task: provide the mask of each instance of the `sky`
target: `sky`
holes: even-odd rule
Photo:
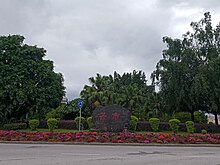
[[[135,70],[142,70],[146,75],[149,83],[151,83],[150,76],[157,63],[162,57],[162,50],[167,47],[162,41],[163,36],[169,36],[173,38],[181,38],[183,34],[190,30],[190,23],[193,21],[198,21],[203,17],[204,13],[209,11],[211,13],[214,27],[220,22],[220,0],[5,0],[0,0],[0,35],[9,35],[18,34],[24,36],[26,44],[42,47],[47,51],[45,59],[49,59],[54,62],[55,72],[59,72],[63,74],[67,97],[71,100],[79,96],[80,92],[86,84],[89,85],[88,77],[95,77],[97,73],[104,75],[110,75],[115,71],[121,74]]]

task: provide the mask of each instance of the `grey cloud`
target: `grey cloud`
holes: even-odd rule
[[[64,76],[67,89],[67,95],[72,98],[78,96],[84,85],[88,83],[88,78],[94,76],[98,73],[105,75],[113,74],[114,70],[120,73],[126,72],[130,72],[135,69],[144,71],[149,76],[154,69],[156,64],[161,57],[161,52],[165,46],[162,42],[162,37],[168,35],[174,36],[178,34],[181,35],[183,30],[179,27],[184,27],[192,21],[195,15],[191,17],[179,16],[178,11],[190,10],[196,8],[195,12],[201,19],[204,10],[208,8],[219,14],[217,10],[218,0],[212,0],[213,3],[207,3],[211,1],[192,0],[188,1],[171,0],[167,1],[163,0],[143,0],[139,1],[129,0],[70,0],[31,0],[10,0],[6,1],[1,1],[0,10],[0,34],[22,34],[27,38],[26,42],[43,47],[47,50],[47,58],[54,61],[56,71],[61,72]]]

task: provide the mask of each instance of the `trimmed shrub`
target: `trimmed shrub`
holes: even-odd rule
[[[201,131],[202,134],[207,134],[207,130],[203,129]]]
[[[153,118],[149,119],[150,126],[153,132],[154,130],[154,132],[158,131],[159,127],[160,120],[157,118]]]
[[[201,124],[195,123],[195,132],[197,133],[201,133],[201,130],[204,129],[208,131],[210,133],[220,133],[220,125],[210,124],[204,124],[206,123]],[[143,131],[150,130],[151,128],[149,122],[145,121],[147,122],[142,121],[137,123],[137,131]],[[160,122],[159,126],[159,130],[157,131],[170,131],[170,124],[167,122]],[[179,126],[179,131],[183,132],[187,132],[186,126],[185,123],[180,123]]]
[[[74,120],[61,120],[59,121],[58,122],[58,128],[61,129],[71,129],[76,130],[77,128],[76,124]]]
[[[3,127],[5,130],[15,130],[26,129],[27,128],[27,124],[25,123],[12,123],[10,124],[4,124]]]
[[[132,115],[130,118],[129,125],[129,130],[134,131],[136,131],[137,128],[137,124],[139,120],[136,116]]]
[[[134,131],[136,131],[137,127],[137,122],[134,120],[130,120],[129,123],[129,130]]]
[[[136,116],[132,115],[130,118],[130,120],[132,120],[138,122],[139,120]]]
[[[86,122],[86,119],[83,117],[81,117],[81,125],[82,129],[83,129]],[[80,117],[76,117],[74,120],[77,126],[77,129],[79,129],[79,123]]]
[[[194,122],[192,121],[189,121],[185,122],[185,123],[187,130],[188,133],[194,133],[195,128],[194,127]]]
[[[88,117],[87,119],[87,123],[89,128],[90,129],[94,128],[94,125],[92,121],[92,117]]]
[[[178,132],[179,126],[180,121],[177,119],[173,119],[169,120],[169,123],[170,127],[174,134],[176,134]]]
[[[40,122],[38,121],[40,120],[35,119],[33,119],[29,121],[29,126],[32,131],[36,131],[38,127]]]
[[[47,124],[50,131],[52,131],[57,128],[57,123],[58,123],[57,119],[53,118],[49,118],[47,121]]]

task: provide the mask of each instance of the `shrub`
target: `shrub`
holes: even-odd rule
[[[63,129],[71,129],[76,130],[77,128],[76,124],[74,120],[59,120],[58,123],[58,128]]]
[[[130,118],[130,120],[132,120],[138,122],[139,120],[136,116],[132,115]]]
[[[188,112],[180,112],[175,114],[174,113],[173,118],[180,120],[180,122],[185,123],[185,122],[193,120],[191,118],[191,114]],[[194,113],[194,122],[197,123],[207,123],[207,115],[206,117],[205,113],[197,111],[195,112]]]
[[[188,133],[194,133],[195,128],[194,127],[194,122],[192,121],[189,121],[185,122],[185,123],[187,130]]]
[[[149,119],[150,126],[153,132],[154,130],[154,132],[158,131],[159,127],[160,120],[157,118],[153,118]]]
[[[81,125],[82,129],[83,129],[85,122],[86,124],[86,119],[83,117],[81,117]],[[78,129],[79,129],[79,123],[80,117],[76,117],[74,120],[76,124]]]
[[[47,121],[47,124],[50,131],[52,131],[57,128],[57,123],[58,123],[57,119],[53,118],[49,118]]]
[[[202,134],[207,134],[207,130],[203,129],[201,131]]]
[[[207,123],[208,121],[208,119],[204,112],[201,112],[197,111],[195,112],[194,113],[195,119],[195,123]]]
[[[13,123],[9,124],[4,124],[3,127],[4,129],[9,130],[15,130],[26,129],[27,128],[27,124],[25,123]]]
[[[90,129],[94,128],[94,125],[92,121],[92,117],[88,117],[87,119],[87,123]]]
[[[195,132],[197,133],[201,133],[201,130],[204,129],[208,131],[208,133],[220,133],[220,125],[210,124],[209,124],[201,123],[203,124],[195,123]],[[136,131],[143,131],[150,130],[151,128],[149,122],[145,121],[147,122],[142,121],[140,122],[138,122]],[[167,122],[160,122],[159,126],[159,130],[157,131],[168,131],[172,130],[170,128],[170,124]],[[186,132],[187,131],[185,123],[180,123],[179,126],[179,131],[184,132]]]
[[[136,131],[137,126],[137,122],[134,120],[130,120],[129,123],[129,130],[134,131]]]
[[[139,120],[136,116],[132,115],[130,118],[129,125],[129,129],[132,131],[136,131],[137,127],[137,124]]]
[[[180,121],[177,119],[173,119],[169,120],[169,123],[170,127],[174,134],[176,134],[178,132],[179,126]]]
[[[40,120],[34,119],[33,119],[29,121],[29,127],[30,127],[32,131],[36,131],[38,127],[40,122],[38,121]]]

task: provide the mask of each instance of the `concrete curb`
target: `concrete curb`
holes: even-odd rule
[[[1,144],[47,144],[51,145],[55,144],[66,145],[94,145],[111,146],[143,146],[147,147],[147,146],[164,147],[220,147],[220,144],[162,144],[152,143],[148,144],[140,143],[96,143],[90,142],[92,143],[82,142],[51,142],[33,141],[0,141]]]

